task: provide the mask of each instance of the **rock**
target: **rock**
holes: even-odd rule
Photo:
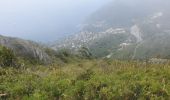
[[[37,43],[27,40],[19,39],[20,38],[6,37],[1,35],[0,38],[0,45],[4,46],[13,50],[16,55],[19,56],[26,58],[38,60],[43,62],[44,63],[48,63],[50,62],[50,58],[49,56],[45,51],[43,46],[41,46]]]

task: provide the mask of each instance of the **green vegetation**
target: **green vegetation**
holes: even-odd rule
[[[110,54],[111,53],[116,53],[117,51],[120,47],[119,45],[124,42],[125,39],[127,38],[128,34],[114,34],[116,35],[111,35],[103,36],[103,37],[96,40],[91,43],[93,44],[89,46],[91,52],[94,56],[99,57],[104,57]]]
[[[74,54],[70,51],[66,49],[62,49],[57,52],[50,49],[46,49],[47,54],[54,60],[51,64],[47,65],[34,64],[29,62],[16,56],[13,51],[5,47],[1,46],[0,49],[0,59],[1,63],[0,70],[0,100],[7,100],[5,99],[14,100],[170,100],[170,63],[158,64],[151,64],[147,62],[127,61],[123,61],[107,59],[94,59],[89,49],[84,47],[80,49],[78,54]]]
[[[18,100],[170,100],[170,63],[164,64],[151,64],[140,62],[130,61],[102,60],[76,60],[78,61],[60,64],[54,63],[56,64],[45,66],[27,66],[21,67],[17,69],[10,67],[4,68],[0,68],[0,91],[1,99]]]
[[[81,49],[80,47],[79,53],[80,54],[78,54],[80,58],[91,59],[93,58],[93,56],[89,49],[90,48],[83,47]]]
[[[0,46],[0,66],[3,67],[16,67],[17,65],[17,58],[12,50],[2,46]]]

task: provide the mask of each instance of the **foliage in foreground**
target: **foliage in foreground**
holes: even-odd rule
[[[75,63],[71,63],[62,65],[58,65],[46,66],[26,67],[18,69],[10,68],[0,68],[0,94],[5,94],[5,96],[2,96],[1,99],[22,100],[170,100],[170,64],[148,64],[137,62],[118,61],[98,60],[92,60],[90,61],[84,60]]]

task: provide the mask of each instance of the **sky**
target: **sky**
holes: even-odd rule
[[[69,35],[79,30],[77,26],[83,22],[90,14],[94,12],[101,7],[111,1],[112,0],[0,0],[0,34],[2,35],[9,36],[18,37],[30,40],[32,40],[40,42],[51,42],[59,39]]]

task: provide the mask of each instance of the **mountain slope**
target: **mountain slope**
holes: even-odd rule
[[[75,51],[84,46],[88,47],[91,51],[96,57],[104,57],[122,59],[143,59],[157,57],[158,55],[162,58],[166,58],[170,53],[168,52],[170,49],[169,35],[170,33],[170,22],[167,20],[170,20],[170,6],[169,8],[170,1],[166,0],[162,1],[162,0],[117,0],[100,9],[87,18],[84,24],[83,22],[84,27],[83,27],[81,32],[74,35],[56,44],[51,46],[56,50],[60,48],[68,48]]]

